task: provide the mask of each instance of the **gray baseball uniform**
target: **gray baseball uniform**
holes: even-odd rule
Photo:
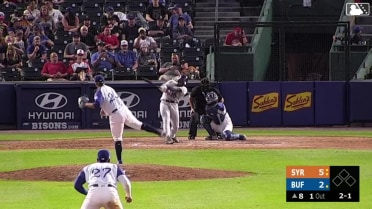
[[[178,86],[178,82],[174,80],[169,80],[160,86],[160,90],[163,92],[160,101],[160,113],[162,118],[163,126],[163,132],[165,135],[167,144],[172,144],[179,141],[176,138],[176,134],[178,130],[179,126],[179,114],[178,103],[181,97],[185,96],[187,93],[187,88],[184,86]]]

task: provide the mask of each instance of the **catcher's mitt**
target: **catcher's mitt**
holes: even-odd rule
[[[85,108],[85,105],[88,101],[89,103],[89,98],[86,96],[80,96],[78,99],[78,104],[79,108]]]

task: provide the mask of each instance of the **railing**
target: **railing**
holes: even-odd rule
[[[372,66],[372,50],[371,48],[360,66],[354,76],[353,80],[363,80],[367,79],[366,77],[370,72],[370,70]],[[370,79],[372,78],[367,78]]]
[[[332,45],[331,50],[332,51],[340,51],[339,48],[340,45],[344,45],[343,41],[338,39],[339,38],[345,39],[350,36],[348,31],[344,31],[347,29],[344,27],[340,26],[336,28],[336,30],[334,36],[336,39]],[[351,26],[354,25],[355,18],[351,16],[346,16],[346,11],[345,11],[347,2],[348,3],[352,3],[355,1],[353,0],[345,0],[344,5],[342,11],[340,15],[339,22],[349,22]]]
[[[215,22],[219,21],[218,20],[218,15],[219,11],[218,13],[219,7],[219,0],[216,0],[216,2],[215,6],[216,4],[215,9]]]

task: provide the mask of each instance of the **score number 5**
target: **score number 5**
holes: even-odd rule
[[[319,176],[323,176],[325,173],[324,174],[324,169],[319,169]]]

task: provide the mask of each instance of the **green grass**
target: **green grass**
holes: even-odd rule
[[[242,171],[252,172],[254,175],[237,178],[186,181],[133,182],[133,203],[125,204],[124,208],[135,209],[143,208],[150,209],[244,209],[248,208],[269,209],[348,209],[353,208],[368,209],[372,208],[372,199],[369,194],[372,186],[372,151],[366,150],[310,149],[292,149],[212,150],[162,150],[152,149],[146,150],[132,149],[124,151],[124,159],[127,164],[153,164]],[[285,203],[285,169],[286,165],[360,165],[360,188],[361,201],[357,203]],[[68,209],[79,208],[84,198],[73,189],[72,182],[40,182],[0,180],[0,209],[36,208],[49,209]],[[96,150],[68,150],[0,150],[0,171],[21,170],[27,168],[75,164],[84,165],[94,162]],[[349,136],[370,136],[371,131],[364,130],[350,131],[323,130],[277,129],[245,129],[238,131],[251,135],[276,135],[284,136],[288,135],[315,136],[339,136],[343,133]],[[65,134],[48,132],[48,137],[42,139],[62,139],[64,134],[71,139],[77,138],[102,137],[110,137],[109,131],[80,133],[70,132]],[[25,140],[19,132],[15,134],[1,133],[0,140]],[[34,137],[40,139],[37,133],[27,133],[24,137],[30,140]],[[127,131],[125,136],[127,137],[141,132]],[[120,185],[119,190],[123,201],[123,189]],[[184,130],[181,135],[187,135]]]

